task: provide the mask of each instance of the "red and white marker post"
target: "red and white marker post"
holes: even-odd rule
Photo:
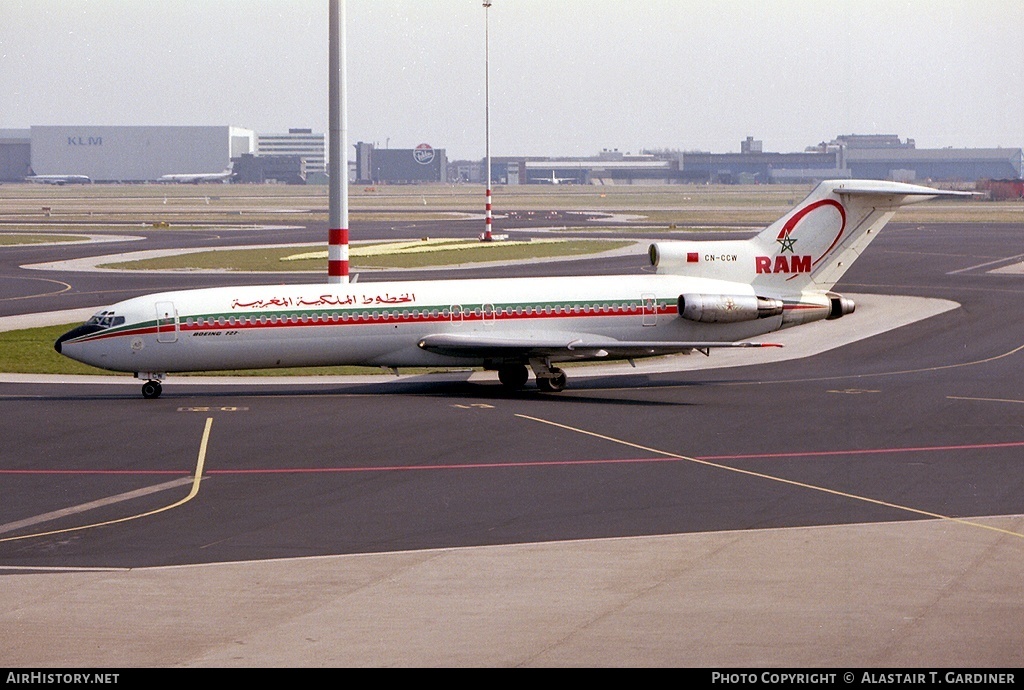
[[[348,159],[346,52],[345,7],[344,0],[331,0],[329,16],[329,197],[328,278],[328,283],[349,283]]]

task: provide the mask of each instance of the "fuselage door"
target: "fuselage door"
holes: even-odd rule
[[[657,297],[653,294],[649,293],[645,293],[641,295],[642,323],[643,326],[657,326],[657,312],[658,306]]]
[[[179,325],[178,315],[173,302],[166,301],[156,302],[156,321],[157,341],[163,343],[172,343],[178,340]]]
[[[458,323],[462,323],[464,318],[464,313],[462,305],[451,305],[450,310],[450,320],[452,324]]]

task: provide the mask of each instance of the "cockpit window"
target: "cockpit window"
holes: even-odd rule
[[[101,311],[89,319],[85,325],[90,326],[97,326],[101,328],[109,328],[121,325],[125,323],[125,317],[116,315],[111,311]]]

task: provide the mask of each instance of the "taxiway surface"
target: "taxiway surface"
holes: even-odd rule
[[[0,506],[0,569],[6,581],[0,611],[10,643],[0,657],[8,666],[337,665],[1017,666],[1024,660],[1024,588],[1018,575],[1024,562],[1021,364],[1020,276],[992,270],[1021,261],[1022,239],[1016,226],[894,225],[887,227],[836,290],[865,294],[864,307],[832,325],[853,330],[802,358],[727,367],[574,374],[564,394],[506,393],[488,377],[444,376],[378,381],[167,384],[160,400],[142,401],[135,386],[72,382],[0,382],[5,499]],[[47,275],[73,287],[55,296],[26,297],[20,261],[7,258],[0,279],[4,314],[91,306],[169,282],[219,284],[238,277]],[[508,269],[512,272],[643,270],[639,257]]]

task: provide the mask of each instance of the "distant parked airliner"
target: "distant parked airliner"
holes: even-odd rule
[[[228,182],[233,174],[232,166],[230,166],[220,173],[183,173],[167,174],[160,177],[158,182],[167,183],[191,183],[196,184],[204,182]]]

